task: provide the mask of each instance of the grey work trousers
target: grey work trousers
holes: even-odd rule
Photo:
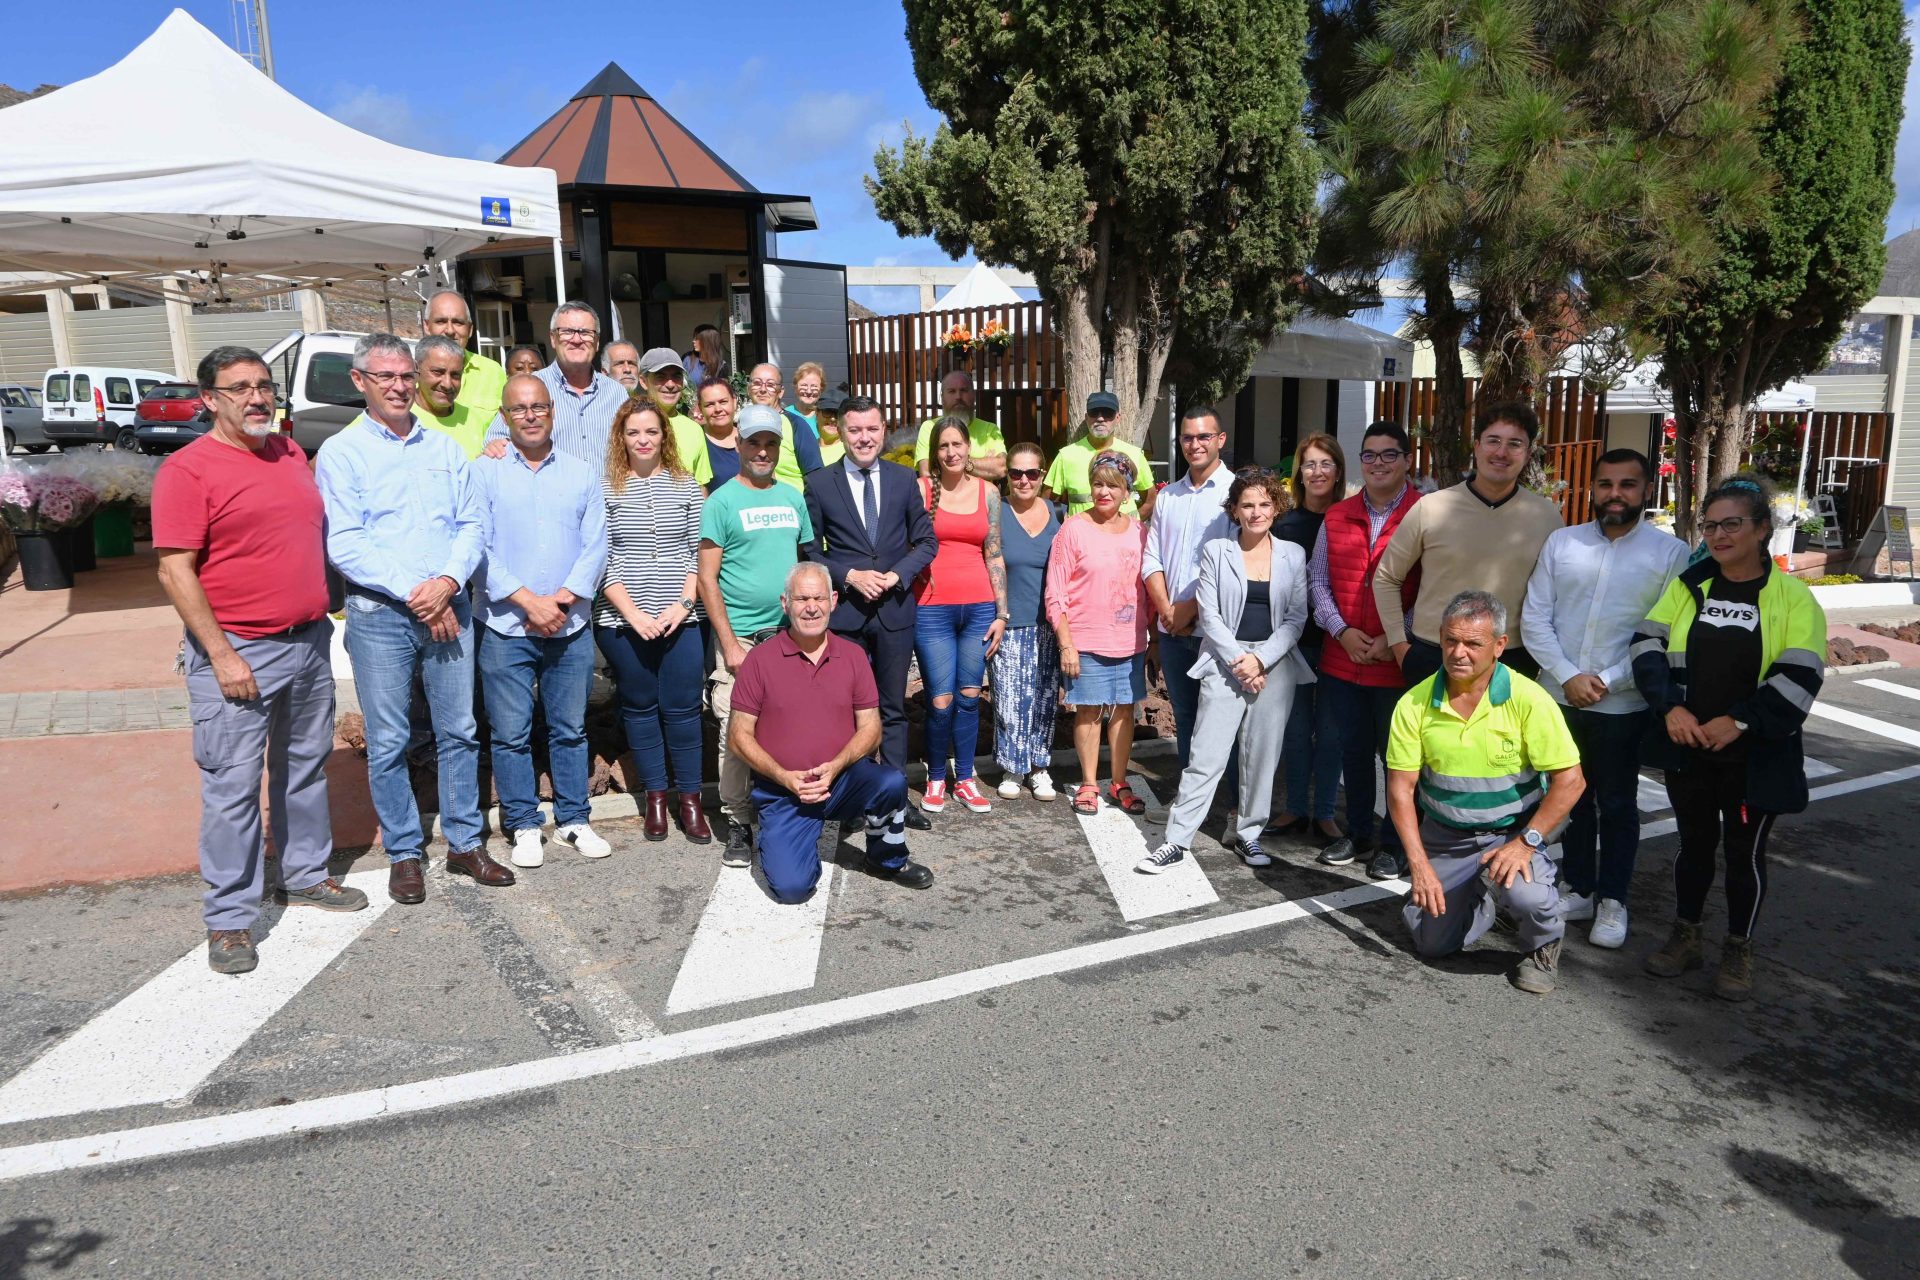
[[[228,640],[251,668],[260,696],[244,702],[223,697],[204,648],[189,634],[186,671],[195,758],[201,772],[202,806],[199,852],[201,873],[207,887],[203,897],[203,917],[208,930],[251,929],[259,914],[264,890],[264,855],[260,789],[264,764],[273,840],[280,864],[279,884],[290,889],[308,888],[326,878],[333,848],[326,768],[334,743],[335,693],[330,658],[331,620],[324,618],[288,633],[248,640],[228,634]]]
[[[1517,875],[1505,890],[1483,877],[1482,854],[1507,842],[1523,829],[1523,822],[1504,832],[1472,832],[1456,830],[1423,816],[1419,834],[1424,849],[1445,894],[1445,912],[1437,917],[1429,916],[1409,899],[1402,910],[1417,953],[1430,958],[1453,954],[1481,938],[1493,923],[1496,906],[1504,907],[1514,919],[1522,947],[1528,952],[1563,937],[1565,927],[1560,915],[1555,863],[1542,852],[1535,851],[1531,866],[1532,882]]]
[[[1197,712],[1189,749],[1189,762],[1181,776],[1178,794],[1167,819],[1166,842],[1188,848],[1210,808],[1236,744],[1241,779],[1237,837],[1256,843],[1270,816],[1275,775],[1297,686],[1280,668],[1270,673],[1259,695],[1249,695],[1234,678],[1214,666],[1210,668],[1200,681]]]

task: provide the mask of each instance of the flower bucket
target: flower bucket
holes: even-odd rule
[[[73,585],[73,570],[67,556],[68,535],[63,532],[55,533],[20,531],[15,533],[25,588],[31,591],[70,589]]]
[[[86,520],[58,535],[69,541],[68,561],[74,573],[92,571],[98,568],[94,542],[94,517],[90,516]]]
[[[92,519],[93,531],[93,546],[98,558],[115,558],[131,556],[134,552],[133,514],[130,508],[122,505],[100,507]]]

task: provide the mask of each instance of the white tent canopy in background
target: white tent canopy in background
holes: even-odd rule
[[[1004,283],[992,269],[983,264],[976,264],[958,284],[936,299],[930,310],[934,312],[986,306],[1020,305],[1026,302],[1013,289]]]
[[[0,112],[0,270],[61,273],[72,281],[167,277],[183,271],[273,276],[293,282],[389,277],[449,258],[497,239],[560,237],[557,182],[553,171],[444,157],[376,140],[332,119],[273,82],[182,10],[175,9],[149,38],[107,70]]]
[[[1345,319],[1323,317],[1302,313],[1284,330],[1275,334],[1255,360],[1249,376],[1361,381],[1407,381],[1412,377],[1413,342]]]
[[[1672,398],[1670,390],[1657,384],[1662,368],[1657,362],[1646,362],[1624,373],[1621,385],[1608,390],[1606,407],[1609,413],[1672,414]],[[1761,395],[1749,404],[1748,409],[1755,412],[1800,412],[1814,409],[1817,392],[1812,384],[1801,382],[1789,382]]]

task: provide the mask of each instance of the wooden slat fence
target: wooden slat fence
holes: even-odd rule
[[[1880,412],[1813,411],[1806,440],[1806,491],[1809,496],[1820,491],[1823,484],[1835,494],[1842,511],[1842,533],[1847,543],[1858,543],[1885,499],[1891,415]],[[1753,413],[1755,439],[1767,432],[1785,430],[1789,440],[1797,439],[1804,414],[1797,412]],[[1827,459],[1833,459],[1831,468],[1822,468]],[[1791,487],[1793,480],[1789,477],[1781,487]]]
[[[1071,425],[1064,411],[1064,355],[1045,303],[1027,303],[859,319],[849,321],[850,383],[854,391],[877,399],[894,429],[917,424],[940,411],[940,379],[956,368],[972,372],[980,415],[998,421],[1008,442],[1038,440],[1051,446]],[[943,344],[946,335],[956,324],[977,335],[996,320],[1012,336],[1009,346],[952,352]]]

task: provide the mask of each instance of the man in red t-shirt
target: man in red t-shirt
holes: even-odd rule
[[[325,766],[333,747],[335,712],[321,498],[300,446],[275,431],[276,390],[265,362],[250,349],[228,345],[211,351],[198,365],[197,382],[215,420],[211,431],[170,458],[156,478],[152,504],[153,537],[162,584],[184,623],[194,757],[201,771],[203,808],[199,849],[210,966],[219,973],[245,973],[258,965],[251,932],[263,898],[265,854],[259,798],[264,760],[281,884],[288,904],[351,912],[367,906],[366,895],[330,877],[331,827]]]
[[[871,665],[860,646],[828,630],[837,599],[824,565],[803,561],[790,571],[782,597],[788,628],[750,650],[734,681],[728,748],[754,772],[752,797],[759,815],[758,854],[769,893],[781,903],[800,903],[812,896],[821,874],[818,843],[824,822],[865,819],[868,869],[875,875],[918,890],[932,886],[933,872],[909,859],[905,838],[907,784],[901,770],[869,758],[881,740],[879,696]]]

